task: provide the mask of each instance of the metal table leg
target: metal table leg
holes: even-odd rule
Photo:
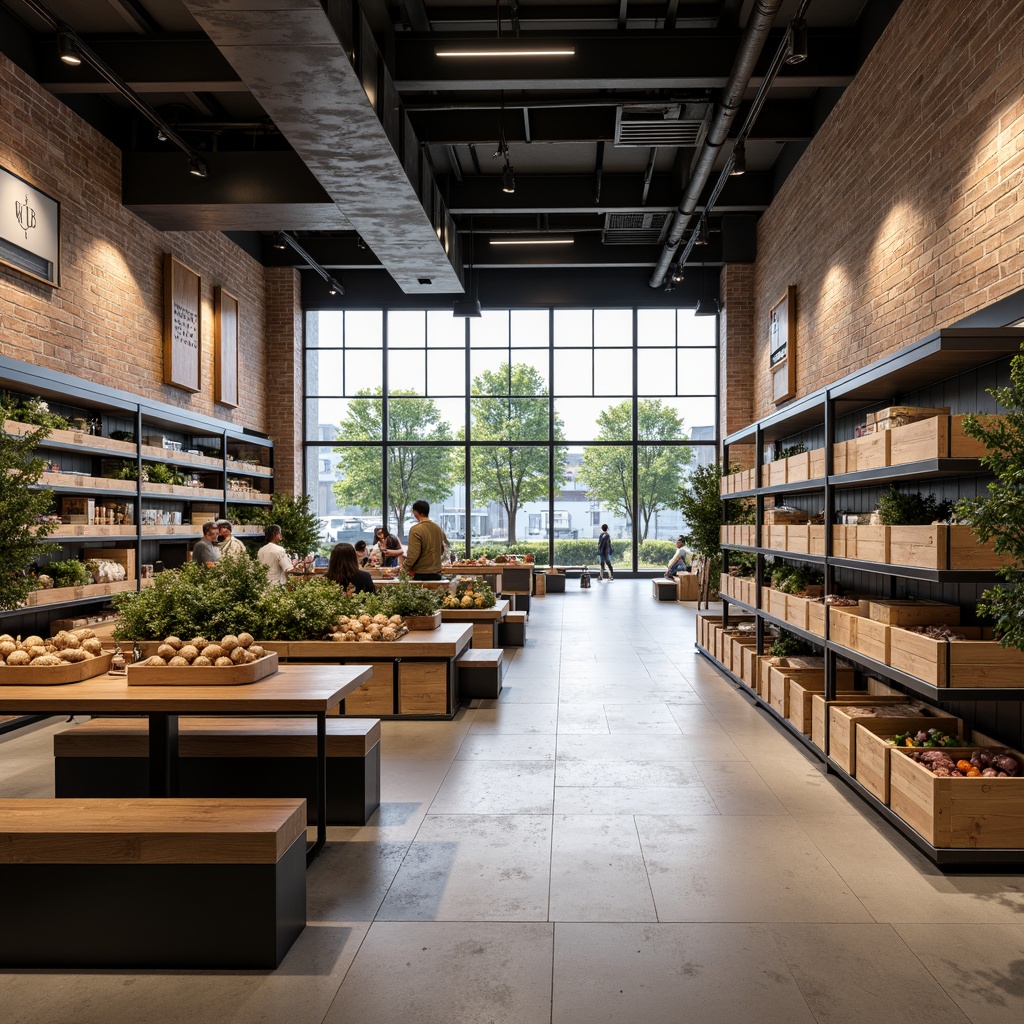
[[[326,843],[327,813],[326,776],[327,769],[326,750],[326,712],[317,712],[317,764],[316,768],[317,836],[316,840],[307,850],[306,861],[308,867],[319,854]]]
[[[149,791],[151,796],[173,797],[179,794],[179,770],[178,715],[161,712],[149,713]]]

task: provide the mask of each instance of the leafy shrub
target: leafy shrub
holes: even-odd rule
[[[398,583],[387,585],[386,594],[390,608],[389,615],[431,615],[440,608],[443,594],[440,590],[411,583],[404,574]]]
[[[55,587],[79,587],[92,583],[92,578],[85,564],[75,559],[69,559],[64,561],[50,562],[45,569],[46,573],[53,579]]]
[[[784,658],[808,655],[812,652],[811,646],[788,631],[781,629],[777,640],[771,646],[768,653],[774,657]]]
[[[900,492],[894,485],[879,497],[878,508],[880,518],[883,525],[891,526],[908,525],[928,525],[936,521],[948,518],[950,509],[948,502],[939,502],[933,493],[925,496],[919,492],[913,493]]]

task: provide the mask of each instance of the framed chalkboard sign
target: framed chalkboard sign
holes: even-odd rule
[[[191,392],[198,392],[201,388],[202,341],[201,318],[201,277],[168,252],[165,259],[164,382]]]
[[[796,286],[788,286],[785,293],[769,310],[768,339],[769,371],[771,375],[773,400],[777,404],[794,397],[796,393]]]

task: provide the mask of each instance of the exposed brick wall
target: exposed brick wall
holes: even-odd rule
[[[755,417],[774,411],[767,371],[767,310],[789,284],[797,285],[797,386],[802,395],[1024,288],[1024,204],[1018,201],[1024,176],[1024,92],[1020,87],[1024,33],[1019,0],[984,0],[937,4],[928,0],[903,0],[890,25],[759,223],[756,274],[755,356],[757,371]]]
[[[750,264],[729,264],[723,268],[720,280],[722,311],[719,322],[719,377],[720,413],[719,434],[723,437],[749,424],[753,419],[754,372],[753,365],[754,335],[754,266]],[[730,450],[730,465],[751,465],[752,449]]]
[[[264,269],[220,233],[161,233],[121,207],[121,161],[118,149],[0,54],[0,164],[61,201],[61,286],[55,290],[0,266],[0,354],[72,374],[263,432],[267,429],[264,291]],[[170,251],[202,276],[203,387],[194,395],[162,383],[163,254]],[[239,299],[240,407],[234,409],[214,403],[214,285],[222,285]]]
[[[302,491],[303,475],[302,459],[303,385],[303,319],[301,309],[300,274],[293,268],[268,268],[266,272],[267,352],[271,383],[268,412],[268,434],[275,443],[275,491],[296,495]]]

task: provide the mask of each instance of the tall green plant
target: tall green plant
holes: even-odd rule
[[[53,495],[52,491],[31,489],[41,480],[46,463],[35,455],[36,446],[51,433],[47,426],[18,436],[0,429],[0,609],[12,609],[19,606],[36,585],[26,571],[40,554],[54,552],[59,545],[38,542],[57,528],[58,522],[44,520],[52,505]],[[4,396],[0,401],[0,421],[17,418],[9,401],[10,396]]]
[[[280,525],[282,530],[281,545],[289,551],[301,556],[316,552],[320,545],[320,521],[310,507],[311,499],[309,495],[294,496],[286,493],[274,493],[270,508],[262,507],[250,517],[252,525],[265,527],[271,524]],[[257,548],[263,544],[262,538],[248,545]]]
[[[978,605],[979,614],[992,617],[1002,645],[1024,650],[1024,489],[1024,353],[1013,357],[1010,364],[1010,386],[987,391],[1005,411],[1000,417],[965,416],[963,423],[964,434],[983,442],[988,451],[981,461],[997,478],[987,486],[987,494],[973,499],[961,499],[956,506],[957,518],[970,524],[982,542],[994,539],[995,552],[1011,556],[1012,562],[998,571],[1005,582],[984,591]]]

